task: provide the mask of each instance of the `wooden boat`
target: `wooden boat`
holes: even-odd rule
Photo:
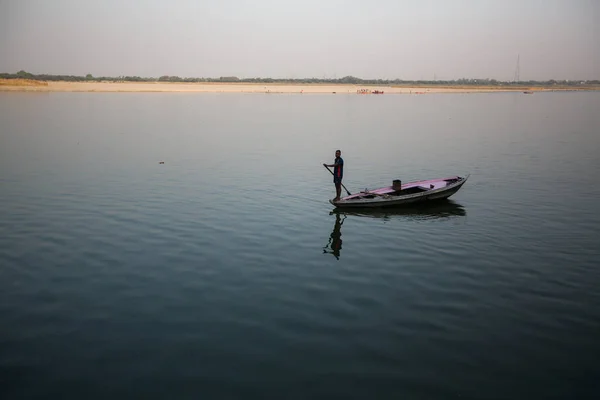
[[[451,177],[410,182],[402,184],[400,181],[394,181],[392,186],[371,190],[362,191],[358,193],[343,197],[338,201],[328,200],[331,204],[339,208],[390,207],[394,207],[449,198],[459,190],[467,180],[469,175],[465,177],[455,176]]]

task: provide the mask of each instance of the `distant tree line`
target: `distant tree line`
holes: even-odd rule
[[[0,73],[0,78],[7,79],[29,79],[45,81],[90,82],[108,81],[113,82],[173,82],[196,83],[204,82],[225,83],[281,83],[304,84],[316,84],[320,83],[335,84],[380,85],[417,85],[440,86],[470,85],[477,86],[532,86],[579,86],[600,85],[600,80],[559,80],[537,81],[533,80],[523,81],[501,81],[494,79],[469,79],[465,78],[454,80],[427,80],[375,79],[363,79],[351,76],[340,78],[301,78],[297,79],[285,78],[247,78],[241,79],[234,76],[230,76],[215,78],[200,78],[172,76],[149,77],[129,76],[107,77],[95,77],[90,74],[84,76],[66,75],[32,74],[22,70],[16,73]]]

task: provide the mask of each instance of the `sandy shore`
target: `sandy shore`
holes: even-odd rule
[[[156,82],[146,83],[124,82],[48,82],[48,86],[12,86],[6,85],[0,86],[0,91],[68,92],[176,92],[227,93],[285,93],[308,94],[314,93],[357,94],[358,90],[382,91],[386,94],[416,94],[439,93],[474,93],[512,91],[547,91],[551,89],[521,87],[517,88],[479,87],[411,87],[338,84],[276,84],[224,83],[172,83]],[[561,89],[565,90],[579,90],[577,89]]]

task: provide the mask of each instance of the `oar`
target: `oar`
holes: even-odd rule
[[[346,191],[349,196],[351,195],[351,194],[342,183],[341,185]],[[325,167],[331,174],[335,176],[333,172],[328,168],[330,167],[325,166]]]

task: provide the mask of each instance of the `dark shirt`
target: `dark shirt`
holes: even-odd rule
[[[334,162],[335,166],[334,167],[334,177],[338,179],[342,179],[343,177],[343,168],[344,162],[342,158],[341,157],[337,157]]]

